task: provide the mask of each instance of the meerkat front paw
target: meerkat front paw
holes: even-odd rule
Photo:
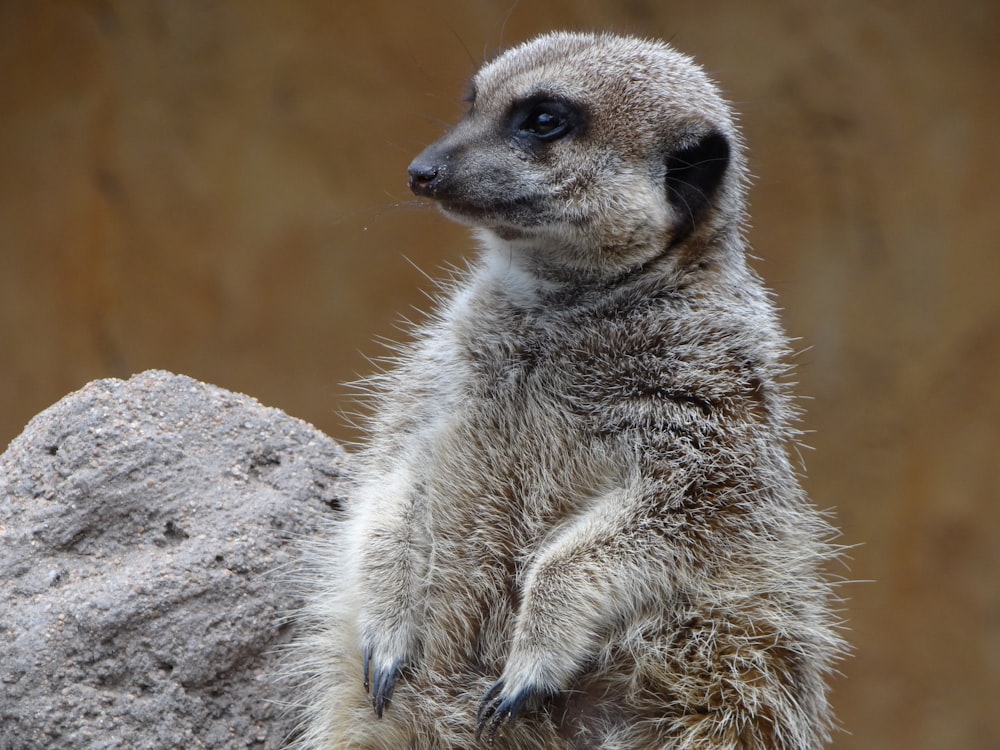
[[[480,739],[484,735],[491,745],[499,729],[506,724],[512,724],[523,711],[537,709],[546,699],[552,695],[551,691],[536,685],[527,685],[515,690],[510,690],[505,679],[501,678],[490,689],[481,701],[477,714],[476,738]]]

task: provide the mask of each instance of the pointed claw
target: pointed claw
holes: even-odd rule
[[[402,672],[402,661],[396,661],[387,669],[381,668],[374,662],[370,648],[366,646],[363,650],[363,666],[364,688],[371,698],[373,708],[378,718],[382,718],[385,707],[390,704],[396,681]]]
[[[385,707],[390,703],[396,679],[398,675],[398,669],[395,665],[387,670],[381,670],[376,673],[372,693],[372,697],[373,707],[377,716],[381,719]]]
[[[484,733],[489,743],[492,744],[499,729],[505,724],[513,724],[522,710],[527,704],[536,702],[543,697],[544,693],[536,688],[526,688],[513,695],[506,697],[501,697],[506,683],[501,679],[492,686],[481,701],[477,714],[476,739],[480,739]]]
[[[499,703],[497,696],[504,686],[504,682],[501,678],[487,692],[481,701],[477,711],[477,718],[476,739],[479,739],[487,722],[494,714]],[[490,739],[492,742],[492,735]]]

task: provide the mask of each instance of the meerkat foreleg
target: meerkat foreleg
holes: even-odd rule
[[[411,472],[403,465],[368,491],[378,494],[378,502],[366,502],[362,496],[360,505],[369,509],[359,531],[354,549],[358,567],[360,595],[363,601],[359,616],[359,626],[364,686],[371,698],[374,711],[380,718],[391,699],[396,682],[414,656],[417,640],[416,587],[423,570],[423,560],[413,539],[421,527],[415,521],[416,508],[421,504],[420,493],[411,479]]]
[[[608,493],[586,512],[560,528],[541,549],[523,579],[521,604],[504,673],[482,700],[477,717],[477,734],[493,737],[503,724],[514,720],[519,713],[564,690],[596,652],[599,641],[617,621],[642,607],[645,602],[664,601],[675,587],[680,559],[677,548],[672,548],[643,493],[637,486]],[[641,567],[634,564],[637,557],[647,562]]]

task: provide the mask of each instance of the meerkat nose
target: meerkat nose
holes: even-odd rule
[[[408,167],[409,187],[413,193],[419,196],[433,197],[439,182],[440,169],[438,165],[422,161],[418,158]]]

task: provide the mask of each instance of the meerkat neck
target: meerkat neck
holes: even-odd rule
[[[699,242],[690,241],[676,247],[668,247],[660,254],[643,263],[626,266],[613,263],[613,251],[607,251],[607,260],[593,266],[568,267],[565,262],[547,264],[544,259],[557,253],[538,252],[535,244],[515,239],[505,239],[488,230],[479,230],[477,234],[480,241],[483,273],[517,306],[529,307],[555,299],[569,299],[588,290],[607,290],[614,287],[634,286],[650,293],[687,289],[701,281],[710,281],[736,274],[741,277],[746,267],[742,238],[737,227],[709,236]]]

